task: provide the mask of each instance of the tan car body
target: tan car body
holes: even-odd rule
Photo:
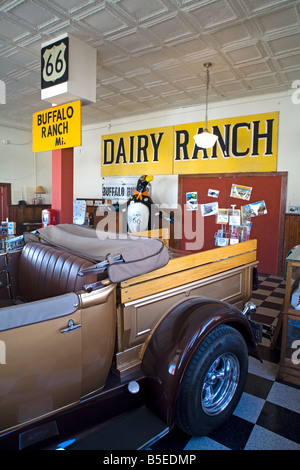
[[[56,419],[57,414],[75,409],[83,403],[90,402],[95,397],[109,396],[110,388],[107,382],[108,375],[112,373],[118,382],[115,389],[119,389],[135,374],[148,384],[147,402],[169,426],[173,425],[180,384],[185,370],[197,348],[213,329],[222,324],[228,324],[241,332],[248,346],[250,354],[256,355],[255,342],[247,318],[238,310],[250,297],[252,285],[252,271],[256,263],[256,241],[221,249],[211,250],[216,259],[208,252],[171,260],[167,266],[146,275],[116,284],[104,279],[100,288],[82,290],[0,308],[0,342],[5,345],[5,363],[0,364],[0,448],[5,448],[7,439],[26,433],[24,448],[30,444],[31,432],[42,420]],[[159,349],[156,340],[163,331],[169,345],[164,353],[165,359],[175,366],[166,383],[167,390],[158,390],[165,381]],[[0,255],[1,281],[9,279],[4,255]],[[2,302],[6,300],[8,288],[3,286]],[[9,277],[14,278],[17,268],[12,267]],[[182,351],[175,349],[180,337]],[[179,315],[173,326],[174,317],[173,312]],[[114,410],[114,397],[112,393],[111,403]],[[32,437],[33,442],[39,441],[38,437]],[[9,257],[20,256],[12,252]]]
[[[86,396],[103,388],[109,371],[111,367],[115,343],[116,328],[115,285],[110,285],[102,290],[92,294],[67,294],[61,298],[48,299],[49,304],[53,303],[53,308],[57,317],[53,319],[40,317],[38,322],[1,332],[1,339],[6,345],[6,364],[0,367],[0,376],[1,430],[8,430],[23,423],[52,413],[62,408],[76,405]],[[61,332],[67,329],[69,320],[81,326],[73,331]],[[27,314],[23,312],[28,304],[16,306],[19,315]],[[38,305],[44,301],[37,301]]]

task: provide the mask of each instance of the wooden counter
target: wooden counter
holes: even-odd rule
[[[9,213],[8,217],[10,221],[16,222],[16,235],[21,235],[27,231],[33,230],[42,226],[42,210],[51,208],[51,205],[41,204],[34,205],[30,204],[24,205],[9,205]]]

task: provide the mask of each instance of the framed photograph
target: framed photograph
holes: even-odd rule
[[[242,211],[244,212],[244,217],[248,218],[266,214],[267,212],[265,201],[259,201],[259,202],[248,204],[242,207]]]
[[[230,197],[232,197],[244,200],[250,200],[252,189],[252,187],[244,186],[242,185],[232,184],[231,190]]]
[[[218,203],[216,202],[211,203],[201,204],[201,213],[203,217],[213,215],[217,215],[218,211]]]
[[[229,219],[228,218],[228,209],[218,209],[217,220],[216,224],[227,224]]]
[[[209,189],[208,190],[208,194],[206,194],[210,197],[217,198],[219,197],[219,190]]]
[[[187,210],[190,211],[196,210],[198,209],[198,205],[197,192],[189,192],[187,193],[186,194],[186,202]]]

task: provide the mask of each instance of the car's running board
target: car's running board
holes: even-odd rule
[[[145,406],[142,407],[119,419],[111,423],[105,427],[78,441],[76,441],[65,447],[65,450],[141,450],[146,448],[165,435],[169,432],[169,427],[164,423],[153,413]]]

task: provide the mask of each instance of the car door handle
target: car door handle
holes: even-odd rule
[[[64,329],[61,330],[61,333],[65,333],[73,331],[81,327],[81,324],[77,324],[75,325],[73,320],[71,318],[68,322],[68,327]]]

